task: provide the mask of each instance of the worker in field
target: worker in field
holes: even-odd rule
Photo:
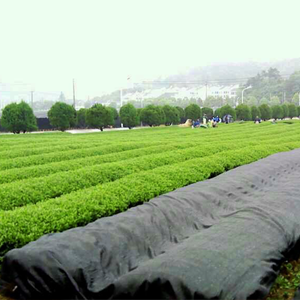
[[[225,115],[225,123],[228,124],[229,122],[229,116],[227,115]]]
[[[217,127],[217,125],[219,122],[219,117],[217,116],[218,117],[213,117],[213,125],[212,123],[213,127]]]
[[[193,124],[194,128],[198,128],[200,125],[200,119],[197,119],[197,120],[193,122]]]
[[[256,117],[254,123],[257,124],[261,123],[261,119],[257,116]]]

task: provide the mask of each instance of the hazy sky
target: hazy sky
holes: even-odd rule
[[[72,98],[72,79],[75,78],[78,98],[85,99],[126,86],[126,79],[129,74],[134,82],[155,79],[159,76],[174,74],[189,68],[216,62],[239,61],[266,61],[300,57],[300,1],[262,0],[181,0],[4,0],[0,0],[0,83],[8,83],[21,82],[38,91],[63,91],[68,98]]]

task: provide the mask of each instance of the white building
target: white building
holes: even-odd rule
[[[238,85],[223,86],[219,85],[202,85],[204,86],[192,87],[181,87],[171,86],[167,88],[164,87],[159,89],[147,89],[141,92],[136,92],[124,94],[122,99],[123,103],[126,103],[133,100],[138,101],[145,99],[154,98],[158,98],[167,95],[176,99],[201,99],[205,101],[207,97],[211,96],[216,97],[222,97],[223,99],[227,98],[235,98],[237,89],[238,89]]]

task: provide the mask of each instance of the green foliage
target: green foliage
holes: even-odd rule
[[[141,108],[137,108],[137,114],[140,120],[142,110],[144,109]]]
[[[283,118],[288,118],[289,116],[289,108],[287,103],[285,103],[282,105],[283,113]]]
[[[217,116],[221,117],[221,108],[217,108],[214,112],[214,115]]]
[[[164,105],[162,108],[164,112],[165,116],[165,125],[168,125],[166,126],[173,124],[175,125],[180,123],[180,114],[178,109],[169,105]]]
[[[83,108],[81,108],[78,112],[77,110],[76,119],[76,126],[79,128],[85,128],[87,127],[86,120],[86,115],[87,109]]]
[[[296,108],[295,104],[291,103],[289,104],[288,105],[289,116],[290,118],[297,117],[298,115],[297,106]]]
[[[261,118],[264,120],[268,120],[270,119],[272,115],[271,109],[267,104],[263,104],[259,106],[259,109],[261,114]]]
[[[137,126],[139,123],[139,117],[136,109],[133,105],[129,103],[121,107],[120,111],[120,115],[121,123],[123,123],[124,126],[129,128],[130,129],[133,127]]]
[[[299,93],[295,93],[292,99],[292,103],[296,105],[297,107],[300,103],[299,98]]]
[[[294,72],[285,83],[285,89],[287,92],[287,97],[288,99],[292,99],[295,94],[295,93],[299,93],[300,81],[300,71],[296,71],[298,72]],[[298,98],[298,102],[299,104],[299,100]]]
[[[245,101],[247,105],[252,106],[256,106],[258,105],[258,101],[256,97],[254,96],[250,96],[248,97],[247,97],[246,101]]]
[[[123,151],[128,150],[137,149],[141,147],[153,146],[153,143],[149,142],[145,143],[139,142],[132,142],[128,144],[123,141],[122,143],[118,144],[110,145],[110,143],[106,141],[105,146],[98,143],[94,143],[90,144],[84,143],[80,146],[77,146],[78,149],[74,149],[70,150],[71,146],[67,146],[61,147],[58,151],[49,153],[41,154],[39,150],[38,151],[29,153],[30,156],[26,157],[29,152],[25,152],[21,154],[17,153],[11,153],[18,156],[17,157],[9,155],[12,159],[6,160],[5,161],[1,160],[0,170],[6,170],[16,168],[36,166],[39,165],[39,166],[50,163],[76,159],[79,158],[85,158],[90,156],[94,156],[117,152],[123,149]]]
[[[23,101],[19,104],[15,103],[12,103],[6,106],[3,110],[1,121],[1,126],[10,131],[14,133],[17,133],[30,131],[37,130],[36,119],[34,115],[31,107]]]
[[[265,105],[269,105],[269,102],[267,98],[265,97],[261,98],[261,100],[259,102],[260,105],[267,104]]]
[[[205,114],[208,119],[212,119],[214,115],[213,113],[213,109],[209,107],[203,107],[202,109],[202,113],[203,117]]]
[[[108,108],[104,106],[101,104],[94,104],[92,107],[87,110],[86,117],[86,122],[89,126],[95,128],[99,128],[102,132],[104,128],[110,125],[114,125],[114,118],[112,110],[112,108]]]
[[[271,107],[272,114],[272,118],[276,119],[274,120],[281,119],[283,118],[283,110],[281,106],[279,105],[275,105]]]
[[[176,110],[177,109],[179,113],[180,121],[181,123],[185,122],[186,118],[185,117],[185,113],[183,108],[178,106],[176,106]]]
[[[69,157],[60,157],[62,159],[72,157],[68,160],[60,160],[51,162],[41,165],[32,165],[18,168],[18,172],[13,168],[0,171],[0,184],[7,183],[11,183],[15,181],[46,176],[50,174],[55,174],[60,172],[73,171],[84,167],[93,166],[106,163],[110,163],[140,157],[151,154],[170,151],[178,149],[185,149],[197,145],[197,141],[193,142],[188,142],[180,144],[178,143],[170,143],[162,146],[155,143],[144,144],[146,143],[117,144],[118,147],[105,146],[103,147],[100,145],[96,147],[95,146],[87,150],[83,149],[84,155],[85,156],[77,158],[76,154],[79,152],[67,151]],[[30,153],[29,155],[34,155],[34,153]],[[60,153],[56,153],[58,157]]]
[[[274,97],[271,97],[270,105],[272,106],[276,105],[280,105],[280,99],[276,96],[272,96]]]
[[[76,123],[76,112],[74,108],[72,106],[62,102],[56,102],[51,108],[48,112],[48,117],[51,125],[59,130],[64,131],[69,128],[75,125]]]
[[[280,271],[279,275],[276,279],[266,300],[290,299],[294,299],[295,291],[299,288],[300,284],[300,259],[296,260],[290,261],[285,261],[281,266],[279,271]]]
[[[109,107],[105,107],[109,110],[110,110],[113,116],[113,120],[117,120],[119,116],[118,112],[116,108],[111,106],[107,106]],[[108,125],[112,125],[114,124],[110,124]]]
[[[158,126],[165,123],[165,115],[163,110],[161,107],[152,105],[149,105],[142,109],[140,119],[141,117],[141,121],[145,124],[147,124],[151,127],[154,126]]]
[[[235,108],[236,116],[238,120],[249,121],[250,121],[252,116],[251,117],[251,112],[249,106],[245,104],[240,104]]]
[[[165,124],[166,122],[166,116],[165,114],[162,106],[156,106],[156,109],[160,119],[160,124],[158,125]]]
[[[176,150],[174,147],[162,146],[154,154],[152,149],[149,153],[145,150],[146,153],[140,157],[129,157],[124,161],[118,161],[110,163],[101,164],[101,157],[96,165],[82,167],[71,171],[52,174],[46,177],[32,178],[25,180],[13,182],[1,185],[0,196],[0,210],[10,210],[16,207],[43,201],[76,191],[107,182],[113,181],[118,179],[143,170],[150,170],[165,165],[171,165],[177,162],[205,156],[227,150],[244,147],[244,143],[236,143],[233,147],[231,144],[219,146],[209,150],[205,151],[199,147],[199,143],[193,147],[190,143],[187,149]],[[174,151],[167,152],[168,148]],[[128,154],[125,152],[125,156]],[[114,156],[117,157],[116,153]]]
[[[144,159],[142,164],[140,158],[129,160],[124,163],[118,162],[114,165],[108,166],[110,172],[102,166],[78,170],[83,174],[82,180],[77,184],[82,185],[96,182],[95,176],[104,183],[67,194],[45,201],[41,201],[33,205],[28,205],[8,211],[0,211],[1,222],[0,227],[0,242],[1,256],[10,249],[22,246],[46,233],[62,231],[70,228],[89,223],[101,217],[108,216],[127,209],[132,206],[145,202],[154,197],[171,191],[183,186],[206,179],[238,166],[252,162],[279,151],[284,151],[300,146],[300,142],[294,142],[282,143],[275,134],[272,140],[260,145],[259,141],[255,142],[260,131],[255,131],[253,136],[254,140],[249,141],[247,137],[241,142],[239,138],[243,139],[243,133],[237,136],[237,132],[231,133],[239,143],[233,144],[228,142],[226,147],[221,144],[211,148],[211,142],[201,149],[197,146],[186,150],[177,150],[168,155],[158,153]],[[75,178],[65,176],[66,177],[58,177],[57,182],[59,186],[55,193],[61,193],[60,187],[69,189],[69,184],[76,188]],[[50,191],[54,190],[54,186],[46,186]],[[24,200],[30,194],[28,190],[24,195]],[[288,132],[282,131],[287,136]]]
[[[202,114],[201,109],[197,104],[191,104],[185,108],[185,115],[186,119],[196,120],[201,118]]]
[[[231,115],[235,121],[236,117],[236,113],[234,109],[234,107],[233,109],[230,105],[226,105],[222,107],[221,108],[220,113],[222,119],[223,117],[223,116],[227,115]]]
[[[19,113],[18,104],[16,103],[11,103],[4,108],[3,111],[1,119],[1,126],[14,133],[18,133],[20,132],[19,125]]]
[[[270,95],[278,95],[283,92],[282,91],[284,88],[284,82],[281,76],[279,71],[275,68],[269,68],[269,70],[265,71],[263,71],[255,76],[255,77],[250,78],[245,85],[245,87],[251,85],[253,89],[247,90],[247,94],[250,96],[254,96],[258,99],[265,98],[270,99]],[[261,101],[260,104],[268,104]],[[278,104],[280,103],[276,103],[274,105]]]
[[[297,107],[298,113],[298,117],[300,117],[300,106]]]
[[[0,149],[0,169],[5,170],[0,172],[0,247],[2,255],[12,248],[19,247],[47,233],[60,231],[88,223],[104,216],[108,216],[127,209],[132,206],[146,201],[161,194],[192,183],[214,176],[237,166],[251,162],[276,152],[300,147],[299,121],[292,121],[290,126],[273,126],[267,123],[262,124],[265,130],[258,128],[252,123],[245,123],[242,131],[232,125],[218,127],[219,132],[207,130],[202,132],[185,128],[172,127],[79,136],[73,136],[64,134],[18,136],[13,137],[5,136],[1,138]],[[214,148],[210,147],[217,137],[218,141]],[[40,154],[47,149],[51,149],[54,152]]]
[[[257,117],[261,118],[261,114],[259,108],[256,106],[251,106],[251,117],[253,122],[256,118]]]
[[[220,107],[224,105],[225,104],[225,100],[221,97],[208,96],[204,103],[206,107],[212,107],[210,108],[216,107]],[[228,99],[227,100],[228,102]]]

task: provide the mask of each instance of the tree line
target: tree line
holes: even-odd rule
[[[234,120],[240,120],[247,121],[254,120],[258,117],[264,120],[275,119],[291,118],[300,116],[300,106],[297,106],[293,103],[269,106],[268,104],[263,104],[259,106],[250,106],[246,104],[241,104],[234,108],[228,104],[214,110],[209,107],[201,107],[196,104],[190,104],[185,109],[168,105],[160,106],[151,104],[143,108],[136,109],[133,105],[129,103],[121,107],[119,114],[115,108],[105,106],[101,104],[94,104],[91,108],[87,109],[83,108],[77,111],[72,106],[62,102],[56,102],[48,112],[48,116],[51,126],[56,129],[64,131],[70,128],[99,128],[102,132],[104,128],[111,127],[115,125],[116,120],[120,120],[124,127],[132,128],[141,124],[150,126],[171,125],[176,125],[184,122],[188,119],[195,120],[202,120],[203,118],[212,119],[214,115],[222,118],[226,115],[231,115]],[[26,103],[22,101],[20,104],[12,103],[8,105],[3,109],[0,125],[7,130],[14,133],[27,132],[37,130],[37,123],[32,108]]]

